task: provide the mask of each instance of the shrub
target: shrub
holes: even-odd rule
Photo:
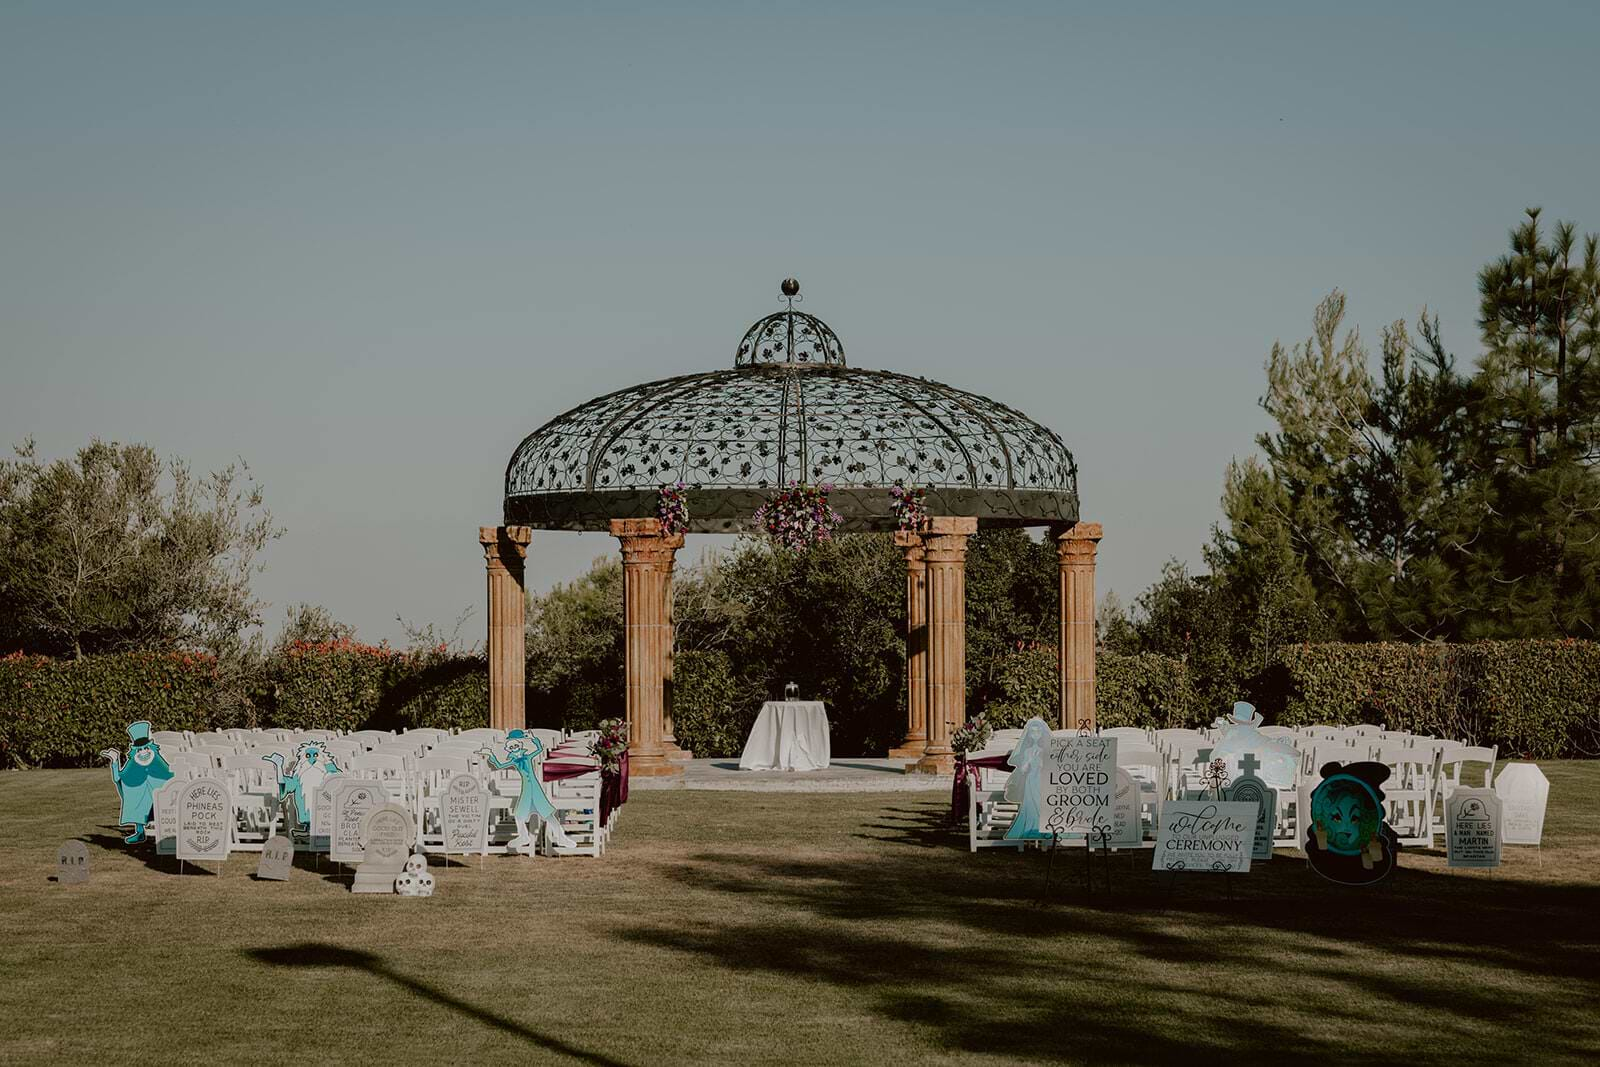
[[[672,706],[674,735],[679,746],[693,751],[697,757],[726,757],[740,754],[763,701],[763,694],[758,687],[738,678],[726,653],[719,651],[686,651],[675,655]]]
[[[381,727],[397,729],[420,728],[459,730],[486,727],[489,722],[489,683],[486,657],[479,655],[451,655],[443,648],[395,657],[391,663],[377,720]]]
[[[1536,640],[1424,645],[1390,643],[1293,645],[1280,650],[1284,710],[1279,720],[1289,725],[1371,722],[1439,737],[1497,746],[1508,753],[1537,759],[1595,755],[1600,733],[1600,644],[1570,640]]]
[[[195,653],[142,651],[96,655],[76,660],[54,660],[36,656],[14,655],[0,658],[0,761],[5,766],[88,766],[101,762],[99,753],[106,748],[128,749],[127,724],[144,718],[157,730],[203,730],[217,727],[215,692],[217,665],[213,658]]]
[[[1124,655],[1102,651],[1096,655],[1096,700],[1098,725],[1105,727],[1122,726],[1163,727],[1194,724],[1215,717],[1200,710],[1184,662],[1151,653]],[[1058,668],[1056,648],[1046,645],[1025,646],[1004,656],[995,673],[1001,696],[980,710],[995,728],[1019,727],[1036,715],[1055,725],[1058,713]]]
[[[358,730],[377,719],[384,691],[396,667],[399,654],[384,646],[372,646],[345,639],[326,642],[292,642],[269,660],[266,673],[270,697],[265,717],[268,727],[298,729]]]

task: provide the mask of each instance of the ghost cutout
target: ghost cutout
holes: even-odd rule
[[[1281,791],[1294,788],[1299,755],[1291,744],[1265,737],[1258,731],[1264,719],[1252,704],[1241,701],[1235,703],[1229,716],[1217,719],[1213,725],[1224,732],[1213,746],[1211,759],[1224,759],[1232,766],[1246,754],[1254,755],[1261,765],[1254,773],[1268,785]]]
[[[120,823],[133,825],[133,831],[124,841],[130,845],[146,840],[146,826],[151,822],[155,792],[173,778],[174,774],[160,753],[160,747],[151,740],[151,722],[141,720],[127,725],[130,744],[127,764],[122,764],[119,750],[109,748],[100,753],[109,759],[112,777],[121,801]]]
[[[1373,884],[1386,876],[1395,868],[1399,846],[1396,832],[1386,823],[1386,807],[1381,785],[1390,775],[1389,767],[1377,762],[1358,762],[1347,764],[1332,762],[1321,767],[1322,780],[1310,795],[1309,831],[1303,845],[1312,869],[1333,881],[1351,885]]]
[[[401,874],[396,879],[395,890],[400,896],[415,897],[427,897],[432,895],[435,885],[435,878],[429,873],[425,855],[413,854],[406,862]]]
[[[315,795],[328,777],[342,773],[341,769],[319,740],[301,742],[295,749],[293,762],[286,769],[283,757],[276,752],[261,757],[273,765],[279,786],[279,802],[292,797],[294,802],[295,832],[302,834],[309,832]]]

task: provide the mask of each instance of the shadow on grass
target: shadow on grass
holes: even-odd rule
[[[414,994],[535,1046],[589,1063],[614,1067],[625,1067],[620,1061],[572,1045],[557,1038],[541,1034],[499,1014],[476,1006],[390,968],[383,959],[372,954],[323,943],[308,942],[286,947],[249,949],[245,953],[249,958],[274,966],[306,968],[343,968],[361,971],[394,984]]]
[[[124,836],[92,833],[80,838],[86,842],[107,851],[129,855],[143,863],[149,869],[163,874],[178,875],[214,876],[218,873],[191,862],[181,864],[175,856],[157,854],[155,840],[150,839],[135,845],[126,844]]]
[[[1038,907],[1049,857],[1039,852],[967,853],[964,836],[944,825],[942,805],[885,807],[854,836],[878,843],[842,854],[762,857],[706,851],[662,870],[687,891],[716,895],[723,921],[687,925],[639,924],[617,930],[619,939],[689,954],[733,972],[761,972],[831,985],[882,1018],[914,1025],[938,1048],[1039,1062],[1213,1062],[1224,1056],[1277,1062],[1298,1055],[1349,1062],[1432,1061],[1448,1052],[1525,1062],[1535,1034],[1540,1062],[1592,1062],[1600,1030],[1590,1007],[1600,994],[1600,888],[1524,880],[1505,869],[1489,877],[1402,865],[1386,883],[1364,889],[1326,883],[1295,856],[1281,855],[1228,882],[1201,873],[1176,880],[1150,871],[1150,852],[1114,859],[1114,893],[1085,894],[1081,855],[1055,858],[1057,882],[1046,908]]]

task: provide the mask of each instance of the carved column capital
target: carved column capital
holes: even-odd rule
[[[670,571],[674,563],[676,551],[684,545],[683,533],[663,534],[661,520],[653,518],[610,519],[610,533],[620,541],[625,566],[656,566]]]
[[[1061,566],[1094,566],[1098,543],[1103,537],[1102,524],[1080,522],[1064,529],[1056,535],[1058,559]]]
[[[942,563],[947,564],[964,562],[968,540],[977,530],[977,519],[969,517],[936,516],[927,519],[920,534],[924,547],[924,557],[929,564]]]
[[[532,538],[532,529],[526,526],[492,527],[479,527],[479,539],[485,558],[486,566],[491,570],[506,570],[521,574],[527,550]]]

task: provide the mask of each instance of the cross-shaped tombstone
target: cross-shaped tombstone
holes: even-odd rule
[[[1244,775],[1254,777],[1254,772],[1262,766],[1262,763],[1256,758],[1254,754],[1246,752],[1239,760],[1238,763],[1241,770]]]

